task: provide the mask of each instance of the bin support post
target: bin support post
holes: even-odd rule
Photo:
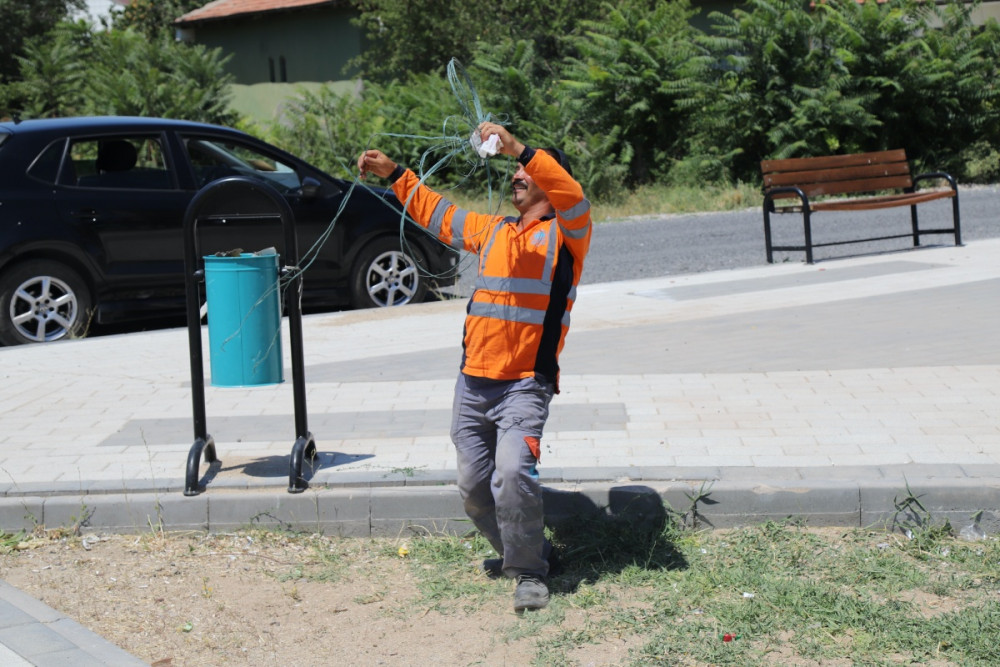
[[[189,451],[186,469],[184,495],[193,496],[199,493],[199,469],[203,453],[206,462],[212,463],[217,461],[214,440],[207,432],[207,424],[205,403],[202,343],[200,327],[200,310],[198,294],[198,285],[205,273],[197,268],[195,233],[196,219],[191,215],[187,215],[184,222],[185,238],[185,278],[187,319],[188,329],[194,430],[194,443]]]
[[[301,307],[302,282],[301,271],[297,266],[293,266],[290,270],[294,272],[287,292],[290,296],[287,300],[291,357],[296,436],[290,456],[288,493],[299,493],[308,488],[308,483],[302,476],[302,468],[304,459],[311,461],[316,458],[317,452],[313,436],[308,430],[307,418]],[[286,225],[286,248],[294,265],[297,265],[298,256],[296,235],[293,226]]]
[[[185,281],[187,307],[194,430],[195,440],[188,454],[184,495],[193,496],[200,493],[199,474],[202,455],[207,463],[218,462],[214,439],[207,433],[199,292],[198,285],[204,278],[204,271],[199,268],[196,229],[198,217],[218,203],[212,198],[217,196],[228,204],[239,195],[264,195],[277,210],[285,235],[286,271],[293,271],[288,290],[288,306],[294,399],[296,437],[290,456],[288,493],[299,493],[308,488],[308,481],[301,475],[305,458],[311,461],[318,455],[313,435],[308,431],[305,391],[301,301],[302,287],[301,271],[298,267],[298,246],[293,214],[286,200],[270,186],[243,176],[231,176],[214,181],[200,190],[188,206],[184,219]],[[233,191],[228,200],[225,196],[227,190]],[[232,216],[239,217],[241,213],[233,212]],[[221,211],[212,211],[217,216]]]

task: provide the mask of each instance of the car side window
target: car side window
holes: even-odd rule
[[[274,187],[281,193],[288,193],[299,189],[303,183],[294,168],[252,147],[235,142],[212,138],[187,136],[182,138],[191,163],[194,168],[199,188],[219,178],[234,175],[243,175],[261,179]]]
[[[79,139],[71,142],[67,169],[72,170],[72,178],[79,187],[94,188],[141,189],[169,189],[173,187],[173,180],[167,167],[162,146],[158,137],[148,137],[132,136]]]
[[[58,175],[59,168],[65,146],[65,140],[61,139],[47,146],[32,163],[27,172],[32,177],[47,183],[51,184],[56,182]]]

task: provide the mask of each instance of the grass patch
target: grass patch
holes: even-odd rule
[[[187,598],[223,605],[231,576],[249,577],[254,570],[281,585],[281,603],[267,613],[300,613],[299,606],[327,598],[335,590],[350,589],[351,597],[324,613],[359,614],[358,607],[398,622],[393,627],[418,634],[429,628],[484,634],[500,652],[516,646],[519,664],[552,665],[893,665],[897,664],[994,665],[1000,626],[1000,542],[994,536],[971,542],[956,538],[948,527],[935,523],[908,490],[897,502],[901,512],[891,529],[811,528],[793,521],[764,523],[738,529],[703,531],[688,527],[691,512],[673,512],[638,492],[614,498],[610,507],[554,524],[547,533],[563,554],[563,572],[551,580],[552,600],[547,609],[518,616],[512,612],[513,581],[488,579],[479,569],[482,560],[495,555],[483,538],[422,532],[390,539],[360,539],[253,529],[218,535],[140,535],[129,544],[142,565],[164,551],[167,559],[141,580],[180,576],[183,568],[194,573]],[[86,539],[66,532],[48,532],[34,538],[3,533],[0,544],[10,558],[38,559],[57,545],[78,555],[60,558],[96,570],[97,547],[86,556],[76,550]],[[211,573],[202,569],[209,563],[225,564]],[[704,488],[691,501],[709,499]]]
[[[592,215],[595,222],[610,222],[635,217],[737,210],[758,207],[762,204],[763,198],[759,187],[746,184],[738,184],[733,186],[682,187],[678,186],[652,185],[643,186],[623,196],[620,200],[613,202],[592,202]],[[450,190],[442,193],[457,205],[470,210],[486,211],[488,207],[487,197],[479,192],[464,192],[460,190]],[[499,188],[493,193],[492,207],[505,215],[517,215],[509,201],[509,187],[504,183],[502,193]]]
[[[940,531],[915,537],[878,530],[846,529],[813,530],[797,524],[772,522],[737,530],[702,532],[678,529],[672,520],[638,526],[625,520],[594,521],[592,517],[550,533],[565,554],[565,572],[552,581],[553,599],[550,607],[497,630],[506,642],[537,636],[537,665],[568,664],[575,647],[607,641],[628,641],[634,646],[625,665],[744,665],[811,664],[835,661],[846,664],[996,664],[995,638],[1000,634],[1000,545],[995,538],[970,544]],[[410,567],[423,594],[422,604],[447,613],[509,604],[512,584],[490,581],[474,570],[480,560],[492,554],[480,539],[429,535],[410,543]],[[570,624],[568,617],[580,609],[584,620]]]

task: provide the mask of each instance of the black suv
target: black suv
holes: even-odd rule
[[[285,196],[295,216],[299,254],[305,264],[303,306],[310,308],[395,306],[424,300],[429,290],[453,284],[457,277],[457,255],[410,220],[403,224],[399,203],[390,191],[360,186],[332,177],[288,153],[234,129],[191,122],[151,118],[97,117],[0,122],[0,342],[7,345],[49,341],[86,333],[89,325],[183,314],[185,301],[183,222],[187,206],[199,189],[217,178],[237,174],[262,179]],[[202,256],[240,248],[247,252],[284,245],[280,224],[238,224],[198,228],[198,242]],[[309,250],[328,234],[316,251]]]

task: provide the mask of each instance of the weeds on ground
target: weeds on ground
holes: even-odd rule
[[[659,521],[585,517],[550,531],[550,537],[564,552],[565,572],[549,582],[554,596],[548,609],[516,619],[497,630],[503,642],[536,637],[538,665],[572,665],[575,648],[609,641],[624,642],[631,647],[628,665],[773,665],[846,661],[852,664],[904,664],[926,662],[971,665],[995,664],[996,637],[1000,635],[1000,541],[963,542],[927,520],[920,532],[903,533],[881,529],[810,529],[794,521],[772,522],[736,530],[701,532],[684,529],[675,515]],[[494,554],[480,538],[426,535],[407,541],[407,556],[423,597],[419,604],[442,613],[467,613],[489,605],[507,606],[513,589],[511,582],[489,580],[475,570],[482,559]],[[390,557],[397,552],[386,546],[383,556]]]
[[[18,548],[23,543],[26,536],[24,532],[16,533],[9,533],[5,531],[0,531],[0,554],[10,553]]]
[[[613,513],[605,507],[550,527],[547,534],[563,555],[564,571],[550,581],[553,598],[548,608],[518,617],[510,611],[513,581],[490,579],[478,570],[483,559],[495,556],[485,539],[414,529],[394,539],[365,540],[253,528],[222,535],[191,535],[187,546],[193,555],[218,558],[237,554],[261,559],[294,603],[305,581],[333,584],[361,576],[371,581],[371,591],[354,599],[355,604],[377,603],[389,593],[400,596],[399,582],[406,581],[406,597],[384,612],[422,619],[425,615],[492,614],[491,638],[500,643],[531,643],[535,665],[585,664],[584,652],[597,646],[627,648],[628,656],[615,664],[632,665],[943,664],[994,665],[1000,626],[1000,540],[989,538],[971,542],[957,539],[933,518],[910,488],[895,501],[898,513],[889,528],[815,530],[795,521],[771,522],[738,529],[703,531],[690,528],[693,509],[709,497],[704,488],[689,497],[693,506],[676,512],[639,496],[629,497]],[[2,534],[0,549],[16,549],[23,536]],[[214,582],[205,578],[199,584],[202,597],[214,596]],[[144,540],[165,539],[153,531]]]

